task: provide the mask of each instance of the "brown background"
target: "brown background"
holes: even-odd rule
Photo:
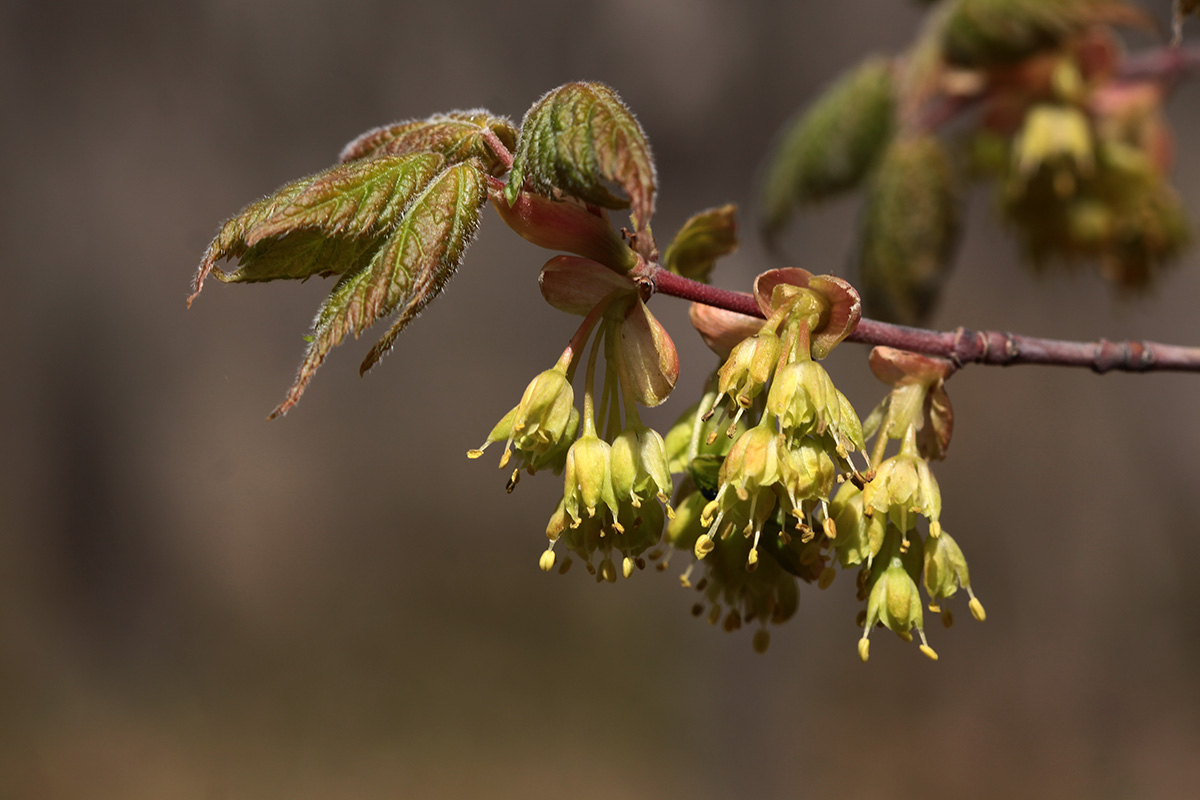
[[[687,616],[692,600],[668,574],[597,587],[580,569],[558,578],[535,568],[557,480],[528,480],[509,498],[494,466],[463,457],[558,352],[575,324],[540,303],[534,279],[547,254],[511,235],[490,212],[459,276],[367,380],[355,375],[367,341],[335,351],[299,407],[283,421],[263,421],[292,378],[323,283],[210,288],[189,313],[183,305],[191,272],[219,220],[282,182],[326,166],[357,132],[394,119],[477,105],[518,118],[539,94],[569,79],[605,80],[636,110],[654,145],[662,188],[656,227],[664,239],[694,210],[733,200],[743,206],[748,241],[716,276],[736,288],[773,263],[753,237],[753,178],[775,129],[823,84],[867,52],[900,49],[920,22],[915,5],[874,0],[834,3],[612,2],[81,2],[9,0],[0,6],[0,327],[5,375],[0,400],[0,796],[18,798],[733,797],[1183,797],[1200,782],[1197,457],[1200,445],[1195,376],[1097,376],[1083,370],[969,368],[952,382],[958,425],[950,460],[936,468],[945,499],[944,522],[964,546],[990,620],[931,630],[939,664],[880,634],[867,667],[857,661],[851,584],[802,591],[801,610],[758,658],[746,630],[732,637]],[[993,327],[1049,336],[1199,342],[1200,257],[1193,251],[1145,301],[1121,305],[1089,269],[1036,278],[1023,269],[982,192],[972,198],[969,235],[936,325]],[[798,222],[787,235],[788,263],[818,271],[841,270],[854,229],[854,202],[842,202]],[[1200,202],[1200,84],[1178,92],[1170,108],[1181,146],[1175,181],[1193,209]],[[679,396],[655,420],[670,420],[697,388],[712,359],[685,326],[685,305],[664,298],[653,305],[677,336],[684,371]],[[856,345],[830,359],[835,377],[865,413],[881,394]]]

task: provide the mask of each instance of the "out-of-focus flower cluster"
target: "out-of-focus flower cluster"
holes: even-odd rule
[[[1031,262],[1040,267],[1056,261],[1067,263],[1095,261],[1106,278],[1125,290],[1148,288],[1161,270],[1190,240],[1190,228],[1183,204],[1168,180],[1174,150],[1171,131],[1163,110],[1169,87],[1161,80],[1131,80],[1120,77],[1121,47],[1112,28],[1096,25],[1064,38],[1058,47],[1010,64],[980,66],[977,73],[985,88],[985,107],[973,147],[975,168],[996,180],[999,206],[1019,238]]]

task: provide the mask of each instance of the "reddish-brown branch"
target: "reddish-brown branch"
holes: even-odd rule
[[[1132,81],[1141,80],[1160,79],[1172,82],[1185,76],[1190,72],[1200,69],[1200,48],[1192,47],[1168,47],[1151,49],[1127,56],[1121,62],[1118,73],[1119,79]]]
[[[953,331],[941,332],[892,324],[864,318],[846,341],[890,347],[949,358],[959,366],[972,363],[995,365],[1039,364],[1090,368],[1099,373],[1115,370],[1132,372],[1169,371],[1200,372],[1200,348],[1179,346],[1143,341],[1111,342],[1102,339],[1096,342],[1080,342],[1046,339],[995,331],[973,331],[961,327]],[[656,292],[756,317],[763,317],[752,295],[701,284],[657,267],[647,276]]]

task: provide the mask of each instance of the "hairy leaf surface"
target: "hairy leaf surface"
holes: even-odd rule
[[[667,269],[688,278],[707,283],[716,260],[737,250],[738,244],[736,206],[726,205],[698,213],[685,222],[664,254],[662,264]]]
[[[499,177],[507,168],[488,143],[489,134],[494,135],[506,149],[511,150],[516,146],[517,132],[510,119],[495,116],[482,108],[466,111],[456,111],[421,119],[391,124],[368,131],[346,145],[340,155],[340,161],[345,162],[371,157],[419,152],[435,152],[441,154],[452,164],[476,157],[489,173]]]
[[[956,0],[951,3],[942,28],[943,54],[949,63],[969,67],[983,67],[1007,65],[1022,60],[1039,51],[1056,46],[1069,36],[1093,25],[1106,24],[1149,26],[1149,19],[1144,12],[1121,0]]]
[[[923,324],[933,310],[948,272],[959,231],[961,189],[945,146],[933,135],[895,140],[888,148],[868,189],[864,211],[858,262],[865,312],[878,319],[909,325]]]
[[[224,282],[257,282],[284,278],[303,279],[316,275],[342,274],[362,267],[380,234],[395,225],[407,203],[441,170],[445,160],[439,154],[427,153],[388,157],[340,165],[288,185],[267,198],[253,203],[224,225],[207,250],[195,278],[192,299],[199,293],[209,272]],[[218,260],[237,258],[241,266],[227,273],[215,266]]]
[[[523,121],[506,194],[510,205],[524,186],[547,196],[558,190],[597,206],[613,209],[631,207],[631,218],[636,230],[645,230],[654,211],[656,180],[651,152],[642,128],[629,110],[611,88],[597,83],[570,83],[548,93],[528,111]],[[603,183],[604,178],[618,183],[629,197],[627,201],[613,194]]]
[[[295,404],[329,351],[351,333],[357,336],[378,319],[399,312],[391,328],[367,355],[360,369],[364,373],[386,353],[401,330],[437,295],[455,270],[478,225],[480,209],[487,197],[487,177],[477,161],[473,160],[446,167],[411,201],[393,231],[371,256],[367,267],[343,276],[322,305],[314,324],[313,337],[295,382],[284,401],[270,416],[282,415]]]
[[[796,206],[820,202],[858,185],[876,162],[892,134],[894,125],[893,77],[891,63],[885,58],[870,58],[837,80],[784,133],[767,168],[763,197],[764,229],[768,236],[776,234],[783,226]]]

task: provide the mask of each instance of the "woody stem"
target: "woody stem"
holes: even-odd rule
[[[972,364],[1002,365],[1037,364],[1090,368],[1099,374],[1113,370],[1129,372],[1172,371],[1200,372],[1200,348],[1143,341],[1112,342],[1105,340],[1084,342],[1047,339],[991,330],[975,331],[962,327],[949,331],[936,331],[899,325],[863,318],[845,340],[872,345],[884,345],[904,350],[948,358],[957,366]],[[656,267],[645,275],[655,292],[754,317],[764,318],[752,295],[708,286]]]

